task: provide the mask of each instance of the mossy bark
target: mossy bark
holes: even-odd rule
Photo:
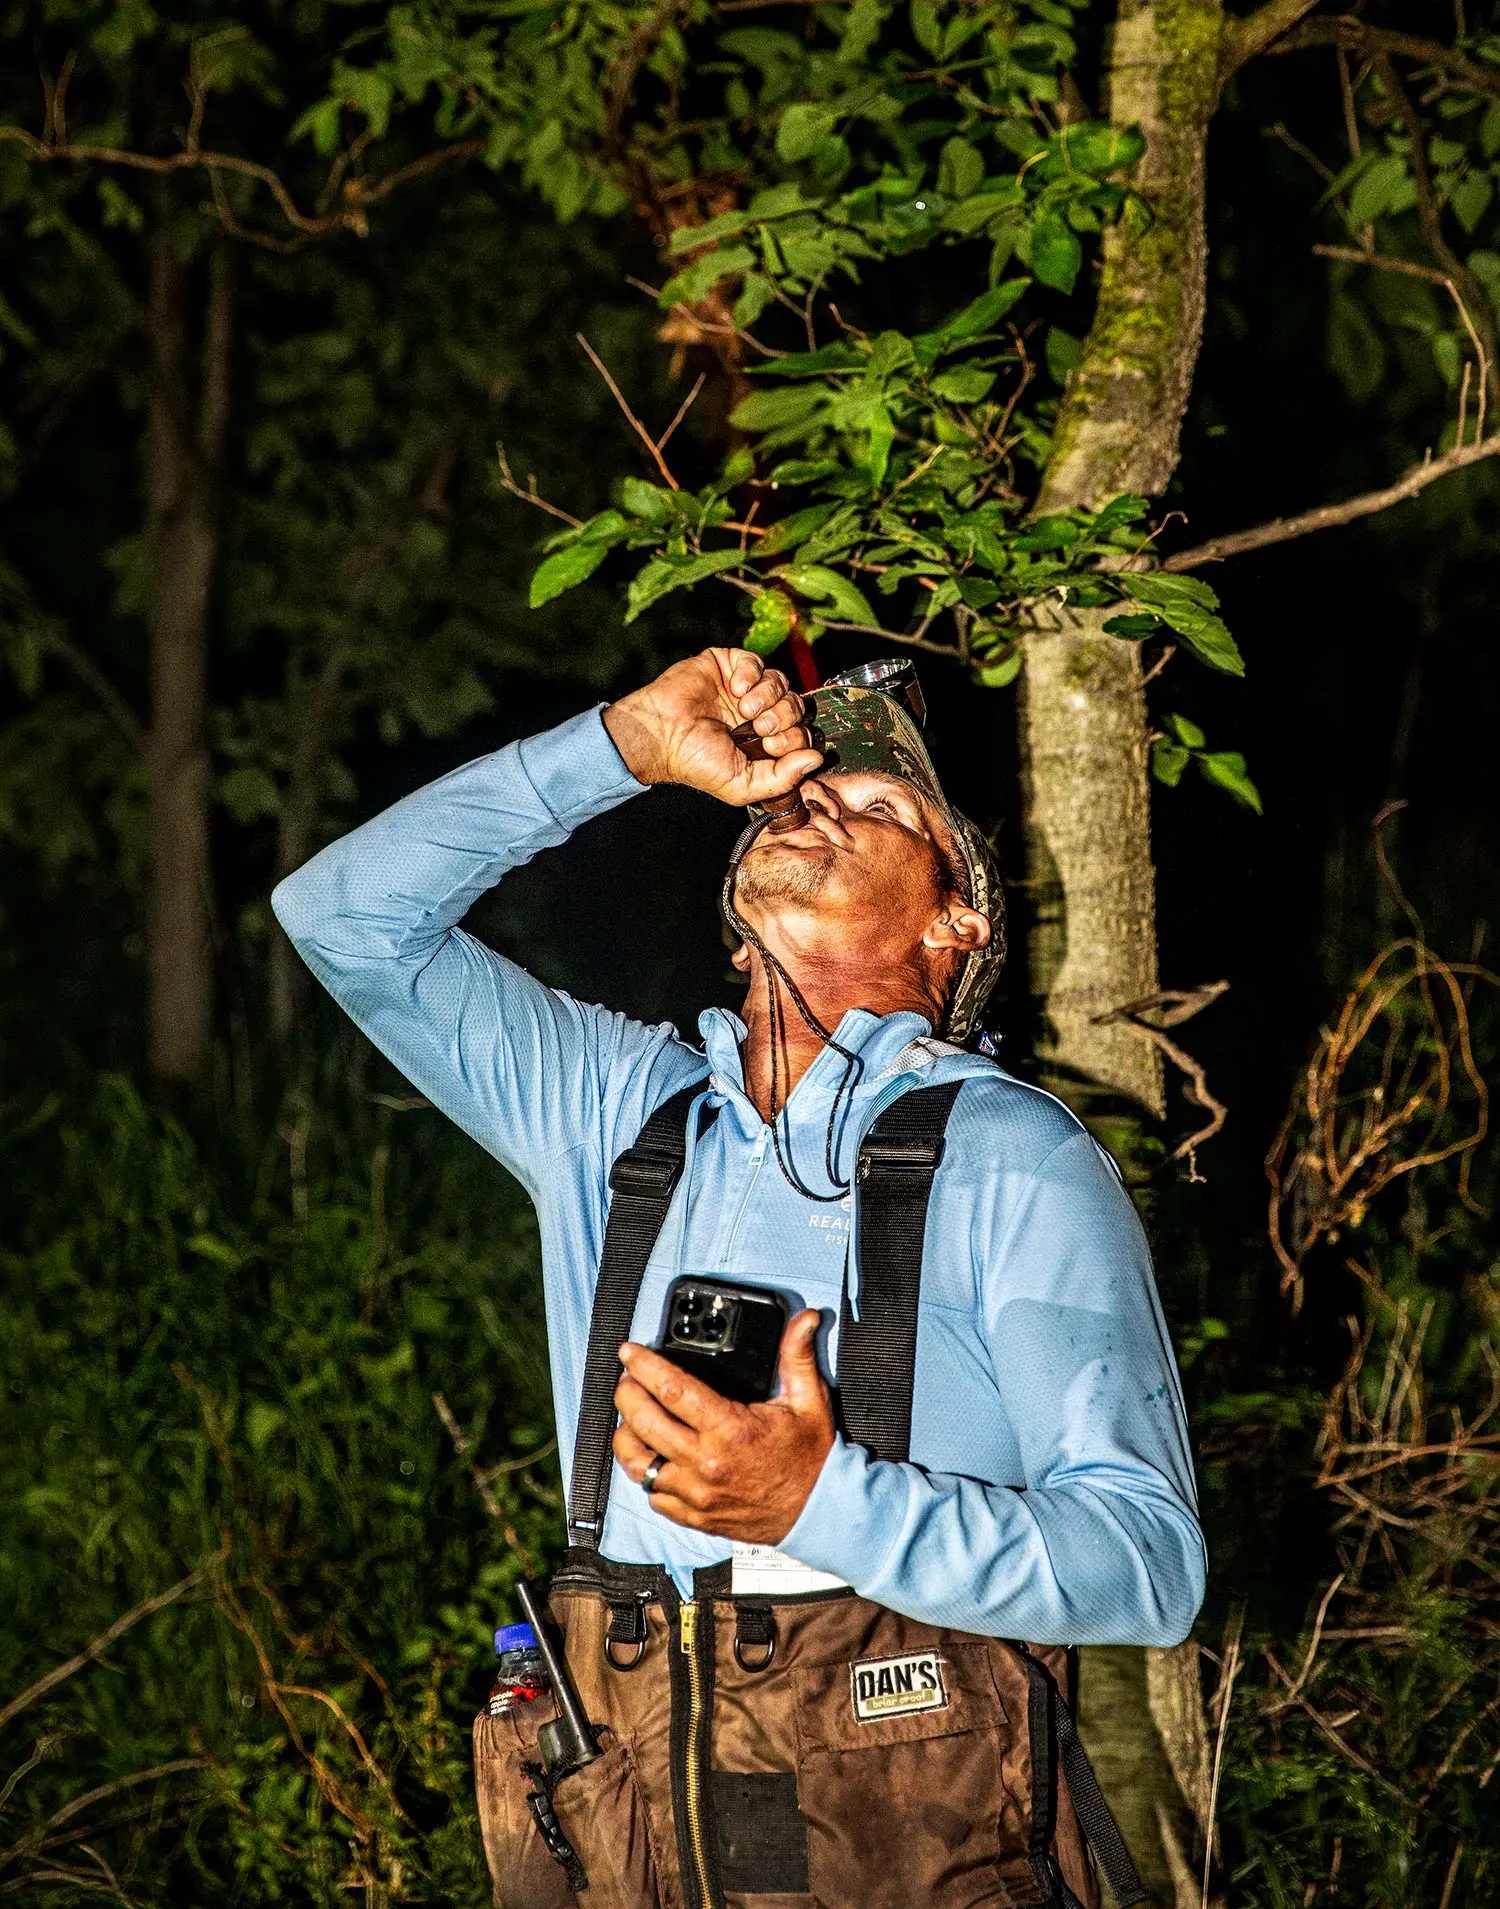
[[[1043,1015],[1042,1060],[1053,1085],[1085,1113],[1121,1105],[1158,1117],[1164,1108],[1159,1054],[1125,1023],[1102,1024],[1101,1016],[1158,990],[1154,876],[1149,825],[1148,726],[1139,652],[1100,628],[1110,612],[1063,613],[1028,643],[1021,709],[1028,792],[1029,873],[1034,907],[1031,972]],[[1120,493],[1161,494],[1177,462],[1182,421],[1200,345],[1205,291],[1205,153],[1208,125],[1217,101],[1225,18],[1220,0],[1120,0],[1109,59],[1109,117],[1116,128],[1139,127],[1147,144],[1134,181],[1150,218],[1125,218],[1107,235],[1095,320],[1063,403],[1039,505],[1041,512],[1100,505]],[[1136,1651],[1084,1652],[1081,1703],[1084,1731],[1150,1888],[1161,1903],[1172,1903],[1198,1828],[1182,1747],[1154,1719],[1163,1687],[1196,1693],[1196,1646],[1171,1654]]]

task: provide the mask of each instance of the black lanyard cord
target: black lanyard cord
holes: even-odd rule
[[[743,833],[732,852],[721,895],[722,912],[733,931],[760,955],[765,973],[768,1017],[770,1025],[770,1126],[774,1155],[784,1179],[802,1196],[819,1203],[838,1203],[849,1193],[851,1182],[838,1177],[834,1157],[836,1136],[842,1129],[841,1107],[846,1093],[851,1097],[865,1066],[862,1057],[839,1043],[813,1012],[790,974],[735,908],[733,895],[742,858],[770,818],[761,816]],[[833,1193],[817,1193],[806,1184],[791,1157],[791,1132],[785,1106],[778,1107],[778,1047],[786,1047],[784,1009],[776,988],[779,980],[807,1028],[844,1060],[844,1068],[833,1098],[825,1139],[825,1173]],[[785,1148],[780,1129],[786,1123]],[[791,1066],[787,1049],[787,1074]]]

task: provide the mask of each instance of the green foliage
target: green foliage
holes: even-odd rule
[[[446,136],[490,127],[496,164],[514,164],[566,220],[621,189],[679,208],[663,219],[669,271],[659,303],[712,315],[756,384],[730,418],[752,449],[754,466],[703,490],[631,497],[553,546],[532,586],[539,603],[593,574],[608,546],[644,554],[627,594],[629,620],[674,591],[722,576],[751,598],[753,643],[764,651],[790,620],[754,607],[768,586],[805,605],[801,628],[844,628],[895,641],[952,623],[952,649],[984,687],[1012,681],[1020,666],[1019,638],[1049,597],[1085,607],[1113,603],[1130,587],[1112,573],[1150,539],[1142,501],[1122,497],[1100,512],[1034,522],[1029,516],[1062,384],[1080,359],[1078,334],[1059,321],[1099,234],[1131,204],[1130,176],[1142,139],[1088,119],[1059,126],[1048,110],[1075,55],[1073,0],[1022,0],[972,8],[941,0],[896,10],[869,0],[842,13],[815,9],[803,35],[706,11],[669,22],[646,6],[577,6],[554,18],[525,14],[505,33],[480,13],[398,9],[389,41],[360,55],[387,90],[435,107]],[[864,331],[851,317],[877,289],[909,284],[914,254],[954,250],[974,290],[944,323]],[[1151,630],[1172,630],[1212,668],[1238,669],[1239,653],[1197,586],[1174,578]],[[754,497],[765,531],[750,542],[726,500],[738,486]],[[1047,383],[1039,383],[1032,332],[1045,314]],[[804,342],[788,337],[790,311],[800,313]],[[766,519],[795,489],[796,508]]]
[[[473,1807],[467,1724],[485,1687],[491,1626],[513,1616],[511,1592],[524,1563],[540,1565],[560,1529],[555,1457],[503,1469],[489,1483],[500,1515],[489,1519],[432,1401],[441,1391],[484,1464],[546,1448],[550,1422],[533,1223],[519,1196],[447,1152],[433,1160],[414,1125],[438,1117],[292,1099],[265,1135],[218,1136],[211,1154],[117,1079],[104,1079],[90,1104],[41,1103],[6,1136],[0,1416],[0,1592],[9,1616],[0,1643],[0,1708],[148,1598],[197,1573],[185,1591],[6,1725],[0,1763],[16,1780],[0,1831],[0,1886],[71,1902],[102,1886],[104,1864],[130,1879],[131,1902],[340,1903],[356,1881],[415,1902],[482,1905],[490,1900]],[[55,1816],[44,1857],[32,1841]]]
[[[1154,778],[1166,786],[1176,788],[1190,762],[1195,763],[1206,780],[1229,794],[1240,804],[1258,814],[1262,814],[1262,802],[1258,791],[1248,774],[1245,759],[1239,752],[1209,751],[1206,746],[1206,735],[1199,725],[1181,714],[1171,713],[1165,717],[1166,732],[1152,740],[1151,767]]]

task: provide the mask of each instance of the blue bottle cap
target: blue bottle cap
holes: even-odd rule
[[[536,1634],[530,1624],[522,1622],[498,1628],[494,1634],[494,1647],[497,1655],[513,1650],[524,1649],[535,1649],[537,1645]]]

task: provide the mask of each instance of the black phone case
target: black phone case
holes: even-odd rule
[[[685,1275],[674,1282],[668,1293],[659,1353],[726,1398],[743,1404],[769,1400],[775,1386],[781,1341],[789,1311],[785,1300],[772,1290]],[[737,1325],[732,1346],[722,1350],[673,1342],[672,1331],[681,1298],[694,1293],[709,1301],[718,1296],[738,1303]]]

